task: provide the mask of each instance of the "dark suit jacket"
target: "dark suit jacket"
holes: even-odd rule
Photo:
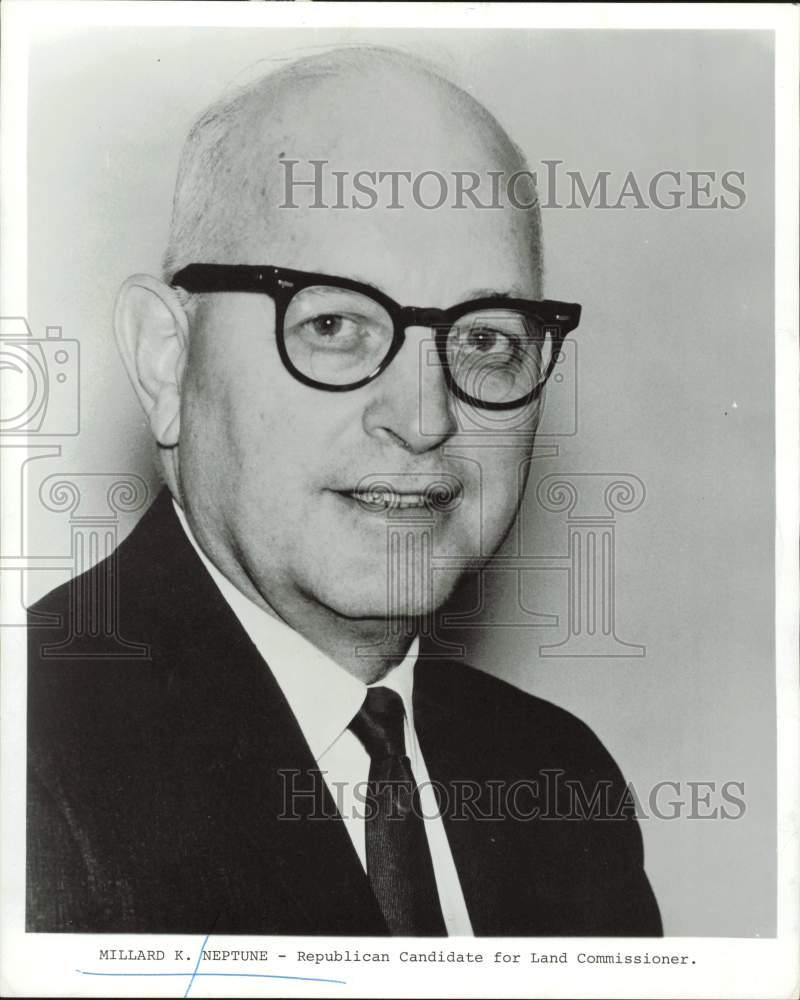
[[[165,491],[107,564],[54,591],[32,609],[32,623],[54,614],[62,627],[30,627],[28,702],[27,926],[28,931],[384,935],[388,932],[362,867],[282,691],[186,540]],[[641,833],[629,810],[616,818],[557,818],[576,799],[562,791],[575,781],[590,809],[592,793],[602,788],[613,805],[624,796],[624,779],[592,731],[563,710],[460,663],[431,660],[417,664],[414,707],[419,738],[432,781],[451,798],[443,819],[476,935],[660,935],[659,911],[643,869]],[[121,637],[150,647],[147,659],[116,659],[103,652],[108,641],[90,636],[69,646],[70,658],[54,647],[68,634],[69,622],[97,600],[91,589],[100,582],[113,604]],[[313,798],[302,795],[290,820],[286,787],[309,788],[316,777],[317,802],[331,818],[309,819]],[[539,818],[524,819],[538,804]]]

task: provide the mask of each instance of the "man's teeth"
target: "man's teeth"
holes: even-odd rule
[[[398,494],[385,491],[373,492],[351,491],[350,495],[355,499],[369,506],[387,509],[391,507],[398,509],[419,508],[427,506],[426,495],[419,493],[414,494],[410,493]]]
[[[397,495],[394,499],[397,507],[401,508],[418,507],[422,507],[428,505],[425,496],[420,494],[406,494],[404,495]]]

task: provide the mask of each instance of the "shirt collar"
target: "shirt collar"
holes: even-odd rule
[[[196,540],[182,509],[173,499],[173,505],[180,524],[201,561],[258,651],[272,671],[296,718],[311,751],[317,762],[340,736],[365,701],[367,686],[318,649],[295,630],[250,600],[208,559]],[[403,660],[383,678],[371,686],[386,686],[396,691],[403,700],[408,722],[407,733],[413,733],[413,709],[412,700],[414,671],[420,639],[415,638]]]

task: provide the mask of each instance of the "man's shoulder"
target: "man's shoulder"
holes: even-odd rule
[[[512,683],[488,671],[458,660],[438,660],[421,666],[419,677],[436,698],[446,699],[458,713],[487,718],[487,713],[495,721],[506,720],[510,722],[525,721],[552,724],[560,731],[567,731],[571,736],[579,731],[590,732],[586,724],[567,710],[546,699],[526,691]]]
[[[163,695],[177,668],[191,667],[206,655],[219,658],[226,650],[234,657],[245,644],[211,578],[205,572],[174,513],[170,494],[163,490],[125,540],[104,560],[45,595],[28,609],[28,721],[47,720],[47,726],[31,727],[45,737],[55,716],[95,727],[101,713],[136,713],[137,707]]]
[[[164,489],[125,539],[107,557],[42,597],[28,609],[28,650],[29,674],[38,667],[45,675],[53,664],[73,667],[69,672],[76,681],[81,663],[86,674],[108,673],[168,657],[173,659],[194,658],[206,648],[218,655],[220,646],[236,645],[236,621],[213,581],[204,568],[175,513],[170,493]],[[217,632],[224,632],[224,638],[211,642]]]
[[[420,664],[421,700],[436,704],[465,740],[471,740],[476,749],[479,743],[487,753],[497,750],[501,755],[525,758],[534,753],[543,768],[551,765],[570,772],[601,772],[615,782],[621,780],[621,775],[612,757],[592,728],[568,710],[483,670],[459,661],[434,661]]]
[[[137,587],[144,594],[153,590],[152,585],[161,574],[159,565],[180,540],[180,527],[172,510],[172,500],[167,490],[162,490],[129,534],[113,551],[86,570],[45,594],[28,608],[28,628],[54,627],[53,615],[62,615],[65,609],[74,607],[76,601],[86,600],[86,614],[103,607],[107,615],[117,609],[105,606],[109,600],[117,605],[123,592],[127,594]],[[97,590],[101,580],[106,590]]]

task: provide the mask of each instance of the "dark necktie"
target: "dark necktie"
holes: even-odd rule
[[[385,687],[369,688],[364,704],[349,726],[363,744],[371,759],[365,810],[367,874],[391,934],[399,936],[440,936],[447,935],[437,893],[433,866],[420,806],[419,794],[405,750],[403,701],[397,693]]]

